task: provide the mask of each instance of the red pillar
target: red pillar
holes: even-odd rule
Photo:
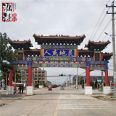
[[[90,68],[88,67],[86,67],[86,86],[90,86]]]
[[[32,86],[32,68],[29,64],[28,67],[28,86]]]
[[[10,69],[9,76],[8,86],[13,86],[13,82],[12,84],[13,80],[13,71],[14,70]]]
[[[104,78],[105,86],[108,86],[108,70],[105,70],[105,77]]]

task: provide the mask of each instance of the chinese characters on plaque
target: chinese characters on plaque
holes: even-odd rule
[[[44,49],[44,56],[74,56],[74,50],[68,49]]]
[[[16,11],[16,3],[10,2],[2,2],[2,11],[1,9],[2,13],[2,22],[16,22],[17,20],[17,15],[15,11]]]

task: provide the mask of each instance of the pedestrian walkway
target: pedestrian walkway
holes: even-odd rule
[[[93,97],[84,95],[85,96],[81,95],[77,96],[78,95],[61,95],[59,98],[59,100],[58,105],[59,103],[58,108],[60,110],[62,110],[66,109],[64,110],[68,109],[66,110],[71,109],[101,109],[99,110],[113,108],[111,104],[109,106],[109,103],[104,101],[99,100],[94,98]]]

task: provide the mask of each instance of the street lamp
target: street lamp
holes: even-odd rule
[[[9,65],[11,63],[6,60],[4,60],[1,62],[8,64]]]
[[[116,34],[115,36],[114,31],[112,35],[107,34],[109,33],[104,32],[104,33],[112,38],[112,44],[113,58],[113,69],[114,83],[114,95],[116,95],[116,51],[115,42],[115,38]]]

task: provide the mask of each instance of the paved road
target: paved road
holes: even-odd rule
[[[88,96],[83,95],[82,93],[76,90],[71,90],[73,89],[67,90],[59,90],[59,88],[57,89],[52,90],[54,91],[49,91],[46,89],[37,90],[35,91],[36,95],[32,96],[27,96],[20,100],[15,100],[14,102],[10,102],[9,104],[2,107],[0,107],[0,116],[116,116],[116,101],[105,101],[99,100],[95,98]]]

